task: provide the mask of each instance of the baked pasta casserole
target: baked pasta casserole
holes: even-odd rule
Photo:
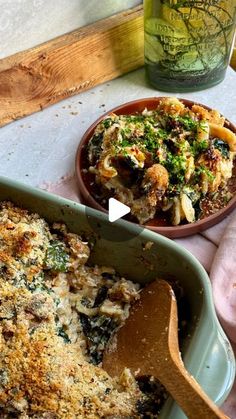
[[[2,202],[0,206],[0,391],[0,419],[18,418],[22,419],[91,418],[140,418],[156,417],[166,395],[155,380],[137,382],[127,368],[116,380],[110,377],[102,368],[102,354],[110,337],[128,316],[130,304],[139,298],[139,286],[117,274],[112,267],[90,266],[88,260],[90,253],[89,245],[77,235],[68,231],[64,224],[56,223],[51,226],[40,216],[19,208],[8,202]]]
[[[131,208],[131,214],[139,223],[144,224],[161,215],[170,224],[191,223],[217,211],[226,205],[232,196],[232,192],[228,188],[228,181],[232,178],[233,170],[233,162],[236,150],[236,135],[228,128],[224,117],[217,110],[208,110],[197,104],[189,107],[176,98],[162,98],[156,109],[149,111],[145,108],[141,114],[121,115],[109,114],[98,124],[92,137],[89,141],[87,148],[87,155],[88,167],[84,169],[84,177],[87,172],[90,176],[89,187],[94,197],[102,206],[106,206],[110,196],[114,197]]]

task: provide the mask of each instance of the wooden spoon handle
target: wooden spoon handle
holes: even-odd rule
[[[182,409],[189,419],[214,419],[219,418],[224,419],[228,418],[214,403],[206,394],[194,378],[187,372],[181,359],[177,360],[174,360],[168,357],[165,374],[157,374],[157,376],[165,387]]]

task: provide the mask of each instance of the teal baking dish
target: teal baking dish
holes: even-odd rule
[[[4,177],[0,177],[0,200],[10,200],[16,204],[31,211],[38,213],[49,222],[58,221],[64,221],[70,230],[85,236],[93,242],[93,249],[91,255],[91,262],[104,265],[112,265],[121,274],[130,279],[144,284],[158,277],[177,280],[182,286],[185,296],[185,303],[188,308],[188,332],[182,343],[181,350],[184,362],[188,370],[196,379],[210,397],[219,405],[225,400],[233,384],[235,373],[235,361],[231,346],[217,319],[213,305],[210,281],[204,269],[196,259],[187,251],[169,239],[155,233],[123,220],[110,223],[106,214],[40,190],[19,183]],[[162,408],[160,418],[177,419],[182,419],[186,417],[170,397]]]

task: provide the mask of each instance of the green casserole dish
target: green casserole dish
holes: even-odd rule
[[[80,234],[93,242],[93,248],[90,259],[91,263],[112,266],[122,275],[131,280],[145,284],[157,277],[178,281],[184,292],[186,305],[188,313],[188,332],[183,340],[181,347],[182,356],[186,367],[216,404],[221,405],[229,393],[235,377],[235,362],[233,352],[229,342],[216,317],[212,297],[210,281],[206,272],[199,262],[187,251],[172,241],[160,235],[123,220],[110,223],[106,214],[89,208],[82,205],[8,179],[0,176],[0,200],[9,200],[18,206],[37,213],[51,223],[57,221],[64,222],[70,231]],[[169,398],[163,407],[161,413],[160,418],[177,419],[185,418],[185,416],[176,404]]]

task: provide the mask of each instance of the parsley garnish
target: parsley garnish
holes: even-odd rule
[[[161,162],[162,165],[168,170],[170,177],[171,184],[172,183],[183,183],[185,179],[186,162],[186,158],[182,155],[175,155],[169,152],[168,151],[166,160]]]
[[[199,141],[197,140],[192,141],[191,150],[193,154],[193,156],[195,156],[206,150],[208,147],[208,141],[206,140]]]
[[[213,181],[215,178],[215,176],[213,174],[206,166],[202,165],[200,166],[198,166],[195,171],[196,176],[199,177],[202,173],[206,174],[209,180]]]

